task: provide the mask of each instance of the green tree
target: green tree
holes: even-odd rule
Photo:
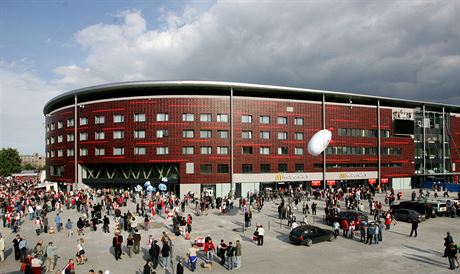
[[[34,166],[30,163],[26,163],[22,166],[22,170],[34,170],[37,168]]]
[[[19,152],[15,149],[11,148],[2,148],[0,151],[0,176],[8,176],[12,174],[13,173],[20,172],[21,170],[21,160],[19,156]]]

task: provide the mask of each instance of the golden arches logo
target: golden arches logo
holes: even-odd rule
[[[275,181],[282,181],[283,180],[283,176],[281,174],[277,174],[275,177]]]

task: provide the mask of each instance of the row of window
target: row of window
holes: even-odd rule
[[[338,134],[339,136],[360,137],[378,137],[378,130],[359,129],[349,128],[339,128],[338,130]],[[389,138],[391,133],[387,130],[380,130],[380,134],[381,138]]]
[[[203,174],[212,174],[212,164],[201,164],[200,167],[200,173]],[[217,164],[217,173],[229,173],[229,165],[227,164]],[[253,164],[242,164],[242,173],[254,173],[253,166]],[[270,164],[260,164],[260,173],[268,173],[272,172]],[[276,172],[288,172],[288,164],[280,163]],[[295,164],[295,172],[304,172],[305,170],[304,164]]]
[[[327,163],[325,168],[378,168],[378,164],[376,163]],[[399,163],[383,163],[382,162],[381,167],[388,168],[401,168],[403,164]],[[323,164],[314,164],[314,168],[323,168]]]
[[[157,113],[156,118],[156,122],[164,122],[169,121],[169,113]],[[202,113],[198,116],[200,117],[200,122],[213,122],[212,114],[208,113]],[[195,121],[195,114],[191,113],[182,113],[182,121],[187,122],[191,122]],[[146,114],[136,113],[133,118],[133,122],[146,122]],[[229,122],[229,114],[217,114],[216,121],[225,123]],[[123,114],[113,114],[113,123],[123,123],[125,119]],[[94,119],[94,124],[104,124],[106,119],[104,115],[96,115]],[[288,125],[288,117],[284,116],[278,116],[277,119],[277,124],[284,125]],[[269,124],[271,118],[267,115],[261,115],[259,119],[260,124]],[[241,115],[241,123],[252,123],[252,115]],[[294,125],[304,125],[304,118],[300,117],[294,117]],[[79,123],[80,126],[88,125],[90,120],[86,117],[81,117]],[[74,118],[69,118],[66,123],[67,127],[71,127],[75,126]],[[55,123],[47,124],[47,131],[54,130],[55,128]],[[57,124],[57,128],[59,129],[64,127],[64,122],[60,121]]]
[[[326,152],[327,154],[332,155],[377,155],[378,153],[378,148],[376,147],[352,147],[339,146],[335,147],[327,147]],[[385,155],[398,156],[402,155],[402,148],[380,147],[381,155]]]
[[[112,133],[112,139],[124,139],[125,134],[125,130],[114,130]],[[142,139],[146,138],[146,130],[134,130],[134,135],[133,135],[135,139]],[[169,136],[169,131],[164,129],[156,130],[156,138],[165,138]],[[199,130],[199,138],[212,138],[212,130]],[[195,138],[195,130],[183,130],[182,135],[183,138]],[[253,139],[253,131],[246,130],[241,132],[241,139]],[[229,130],[217,130],[218,138],[227,139],[229,134]],[[96,131],[95,134],[95,140],[104,140],[106,137],[106,133],[103,131]],[[270,131],[260,131],[259,134],[260,139],[270,139],[271,133]],[[277,140],[288,140],[288,132],[277,132]],[[86,132],[80,132],[79,135],[79,141],[85,141],[89,140],[89,134]],[[294,132],[294,140],[304,140],[304,132]],[[47,145],[55,143],[55,137],[53,136],[46,139],[46,143]],[[67,142],[74,142],[74,134],[70,132],[67,136]],[[61,143],[65,140],[63,135],[59,135],[57,138],[57,143]]]

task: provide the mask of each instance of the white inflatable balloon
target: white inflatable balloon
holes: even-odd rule
[[[314,134],[310,140],[308,144],[308,151],[312,156],[316,156],[320,154],[326,149],[330,142],[332,137],[332,132],[326,129],[323,129]]]

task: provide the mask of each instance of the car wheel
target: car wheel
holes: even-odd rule
[[[305,243],[306,246],[312,246],[313,243],[311,239],[309,238],[308,238]]]
[[[335,238],[333,234],[332,233],[329,237],[329,241],[333,241]]]

